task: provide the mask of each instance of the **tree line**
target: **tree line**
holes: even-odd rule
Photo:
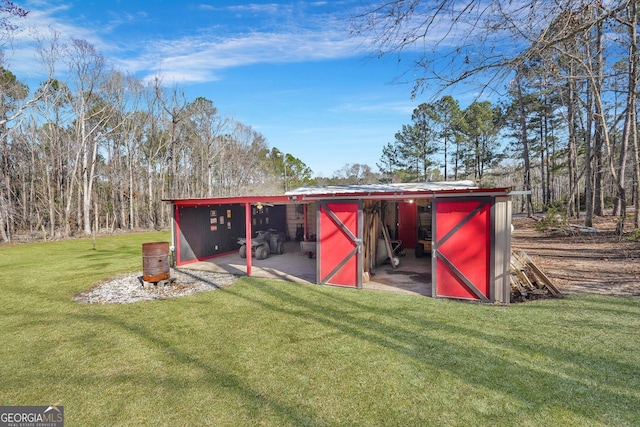
[[[390,181],[472,179],[485,186],[512,186],[529,194],[516,200],[516,208],[529,213],[543,209],[557,209],[572,217],[584,210],[586,226],[609,206],[620,219],[618,229],[622,234],[628,206],[635,206],[634,227],[638,228],[640,168],[637,122],[638,71],[637,1],[605,2],[564,0],[553,2],[514,3],[507,0],[480,0],[431,2],[398,0],[383,3],[353,18],[353,34],[369,37],[380,55],[401,54],[417,45],[434,45],[415,58],[413,97],[464,84],[467,91],[475,86],[479,98],[463,109],[452,95],[418,105],[410,120],[383,149],[376,173],[367,165],[347,164],[330,178],[316,178],[301,160],[268,145],[263,135],[248,126],[221,114],[212,101],[201,97],[190,101],[178,86],[168,87],[159,79],[144,81],[109,66],[100,52],[84,40],[61,41],[56,33],[41,41],[38,52],[48,77],[32,89],[12,73],[0,54],[0,241],[11,241],[18,232],[46,238],[107,230],[164,227],[170,219],[163,199],[277,193],[303,184],[357,184]],[[4,0],[0,15],[24,16],[27,12]],[[0,16],[0,38],[13,26]],[[482,99],[482,93],[493,93],[492,102]]]
[[[450,96],[445,96],[436,102],[420,104],[412,113],[411,124],[403,125],[401,130],[395,134],[395,141],[386,145],[383,149],[380,161],[377,165],[387,181],[427,181],[470,179],[481,183],[486,172],[499,164],[506,156],[501,150],[499,135],[503,126],[504,117],[501,108],[492,105],[489,101],[474,102],[462,111],[457,100]]]
[[[159,78],[149,83],[109,66],[100,52],[87,41],[74,39],[62,44],[55,36],[40,45],[39,53],[44,67],[50,74],[37,88],[29,88],[0,61],[0,241],[11,241],[16,233],[46,238],[71,236],[76,233],[87,234],[107,230],[167,227],[170,218],[166,198],[213,197],[243,194],[249,190],[254,194],[276,193],[310,179],[311,171],[298,159],[268,146],[264,137],[249,126],[221,114],[211,100],[201,97],[190,101],[178,86],[168,87]]]
[[[418,97],[426,90],[437,92],[462,87],[499,98],[499,102],[475,101],[462,111],[452,97],[444,96],[437,101],[422,104],[414,110],[411,124],[404,126],[384,149],[378,166],[389,176],[396,175],[398,179],[421,179],[444,170],[443,179],[470,178],[487,185],[508,185],[529,192],[519,207],[530,215],[533,211],[553,207],[573,218],[583,211],[586,226],[592,225],[594,215],[603,215],[607,206],[619,217],[618,233],[622,234],[628,207],[634,206],[633,227],[637,229],[640,197],[640,161],[638,141],[638,0],[626,0],[615,2],[562,0],[553,2],[536,1],[521,3],[504,0],[441,1],[435,2],[397,0],[370,6],[352,20],[352,34],[370,39],[379,56],[408,54],[419,45],[421,53],[413,59],[413,96]]]

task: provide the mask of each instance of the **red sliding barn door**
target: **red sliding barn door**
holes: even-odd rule
[[[491,281],[493,227],[492,226],[493,198],[473,198],[469,199],[457,199],[433,200],[434,222],[434,246],[432,262],[433,280],[433,296],[478,300],[488,302],[493,300],[493,287]]]
[[[319,283],[355,287],[362,287],[362,267],[361,252],[362,216],[359,202],[319,202],[318,235],[319,240],[318,253],[318,273]]]

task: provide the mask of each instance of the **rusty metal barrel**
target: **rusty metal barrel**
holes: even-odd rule
[[[170,278],[169,247],[169,242],[152,242],[142,244],[143,258],[143,280],[146,282],[152,282],[156,283]]]

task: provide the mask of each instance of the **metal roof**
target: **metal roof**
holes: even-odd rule
[[[251,203],[255,204],[259,203],[268,204],[281,204],[292,203],[291,199],[284,195],[274,195],[270,196],[235,196],[223,197],[201,198],[164,199],[162,201],[170,202],[175,205],[184,206],[199,206],[211,204],[242,204]]]
[[[389,193],[396,193],[429,192],[451,190],[457,190],[476,189],[479,187],[472,181],[468,180],[466,181],[421,182],[415,183],[368,184],[358,185],[316,186],[300,187],[285,193],[288,196],[325,195],[350,194]]]
[[[284,195],[262,196],[238,196],[214,198],[199,198],[167,199],[163,200],[181,206],[199,206],[207,204],[264,203],[284,204],[325,199],[384,199],[391,200],[405,198],[419,198],[450,197],[470,195],[476,196],[503,195],[509,194],[511,188],[480,188],[472,181],[447,181],[445,182],[430,182],[408,183],[376,184],[301,187],[288,191]]]
[[[406,198],[462,197],[467,196],[500,196],[509,194],[511,188],[480,188],[472,181],[449,181],[445,182],[431,182],[409,183],[354,185],[313,187],[301,187],[287,192],[286,195],[293,200],[304,201],[309,201],[325,199],[363,199],[394,200]]]

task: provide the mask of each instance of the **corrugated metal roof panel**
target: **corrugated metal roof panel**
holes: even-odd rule
[[[400,192],[404,193],[419,192],[427,192],[453,190],[459,190],[474,189],[478,188],[473,181],[446,181],[442,182],[429,182],[407,183],[377,184],[349,185],[325,186],[301,187],[286,192],[286,196],[303,196],[318,195],[376,193],[395,193]]]
[[[309,201],[327,198],[337,198],[388,199],[396,199],[404,197],[432,197],[437,194],[450,196],[470,194],[477,195],[504,195],[510,192],[511,188],[480,188],[472,181],[448,181],[444,182],[430,182],[408,183],[378,184],[348,185],[301,187],[288,191],[284,195],[262,196],[236,196],[215,198],[188,198],[162,199],[175,205],[197,205],[231,203],[271,203],[275,204],[298,203],[302,201]]]

